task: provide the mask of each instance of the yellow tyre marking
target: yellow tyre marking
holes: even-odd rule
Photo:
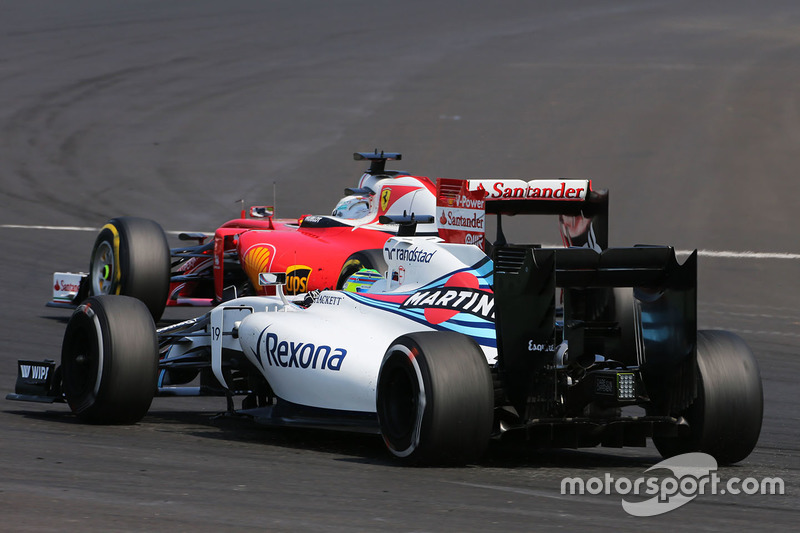
[[[121,272],[119,260],[119,251],[120,239],[118,229],[112,224],[106,224],[100,231],[107,229],[112,233],[113,237],[114,267],[114,282],[116,286],[115,294],[119,295],[121,290],[120,282],[121,276]]]

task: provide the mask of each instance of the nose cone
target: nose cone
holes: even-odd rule
[[[252,313],[244,318],[241,322],[238,329],[239,341],[244,353],[248,358],[252,358],[256,356],[259,339],[262,333],[269,328],[271,322],[270,317],[271,313]]]

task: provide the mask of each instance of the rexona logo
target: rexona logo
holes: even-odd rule
[[[285,293],[291,295],[307,292],[309,279],[312,270],[311,267],[303,265],[294,265],[287,268],[286,273]]]
[[[342,348],[336,348],[326,345],[315,345],[311,343],[297,342],[282,340],[274,333],[267,333],[266,328],[261,334],[257,345],[256,356],[263,367],[270,366],[287,368],[312,369],[339,371],[348,351]]]
[[[487,320],[494,320],[494,307],[493,294],[489,291],[480,289],[477,277],[470,273],[460,272],[452,276],[443,287],[419,291],[408,297],[401,305],[401,309],[424,309],[424,314],[427,321],[433,324],[437,324],[447,321],[459,313],[465,312]]]

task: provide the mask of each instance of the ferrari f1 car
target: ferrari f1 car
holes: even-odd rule
[[[480,243],[486,214],[498,214],[498,235],[491,247],[492,259],[476,245],[446,242],[436,237],[410,235],[416,221],[410,217],[390,218],[409,234],[390,237],[383,246],[386,274],[344,290],[325,290],[294,302],[279,290],[277,296],[247,296],[228,301],[194,319],[157,329],[145,305],[131,297],[102,295],[89,298],[72,314],[64,336],[61,363],[20,361],[16,389],[10,400],[66,401],[80,419],[93,423],[134,423],[146,415],[154,396],[216,395],[227,398],[227,410],[267,424],[333,428],[380,433],[389,451],[402,462],[423,464],[468,463],[481,457],[491,439],[515,435],[537,447],[644,446],[650,437],[664,457],[695,450],[712,454],[722,464],[744,460],[757,444],[762,420],[762,386],[755,358],[743,340],[725,331],[696,331],[696,252],[680,264],[671,246],[607,247],[607,194],[580,180],[439,180],[436,220],[448,239]],[[502,230],[502,214],[559,213],[566,249],[507,243]],[[281,286],[285,275],[263,272],[258,277],[260,286]]]
[[[203,233],[182,233],[179,239],[197,244],[170,249],[163,231],[155,221],[132,217],[120,217],[109,220],[97,236],[91,255],[88,273],[58,272],[54,274],[54,293],[49,306],[73,308],[88,296],[107,294],[129,295],[143,300],[157,321],[167,306],[208,306],[236,296],[273,293],[273,289],[258,285],[258,275],[263,272],[286,273],[285,293],[292,295],[325,288],[341,288],[345,279],[360,268],[385,269],[381,248],[388,237],[397,233],[397,225],[380,223],[381,216],[401,215],[405,212],[432,215],[435,208],[435,184],[427,178],[385,169],[386,161],[402,159],[401,153],[376,152],[354,153],[355,160],[370,161],[370,168],[361,176],[357,188],[348,188],[330,216],[304,216],[299,219],[274,219],[271,206],[255,206],[217,229],[211,241]],[[420,233],[436,235],[435,224],[427,224]]]

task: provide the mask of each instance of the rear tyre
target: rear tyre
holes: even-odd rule
[[[155,221],[134,217],[118,217],[108,221],[96,238],[91,257],[90,266],[89,292],[91,296],[107,294],[126,295],[136,298],[144,302],[156,322],[163,313],[168,296],[170,279],[171,253],[163,230]]]
[[[637,320],[636,301],[632,288],[613,288],[615,319],[620,329],[620,345],[618,358],[630,365],[636,365],[640,364],[637,353],[638,351],[636,335],[637,325]]]
[[[69,320],[62,345],[62,388],[70,408],[85,422],[100,424],[130,424],[138,422],[148,411],[156,390],[159,352],[155,326],[149,311],[141,301],[127,296],[92,296],[78,307]]]
[[[752,452],[759,438],[763,414],[763,389],[757,362],[749,347],[739,336],[726,331],[697,331],[697,360],[699,375],[698,396],[683,415],[691,425],[688,438],[654,437],[654,444],[664,458],[690,452],[704,452],[710,454],[721,464],[731,464],[743,460]]]
[[[362,269],[372,269],[376,270],[382,274],[386,274],[387,266],[383,256],[383,251],[380,249],[367,249],[353,254],[346,260],[340,272],[336,288],[340,290],[350,276]]]
[[[491,374],[483,352],[471,338],[452,332],[418,332],[399,337],[386,352],[379,375],[377,390],[377,412],[382,434],[388,450],[404,463],[425,465],[436,464],[464,464],[476,461],[486,451],[491,433],[493,420],[494,394]]]

